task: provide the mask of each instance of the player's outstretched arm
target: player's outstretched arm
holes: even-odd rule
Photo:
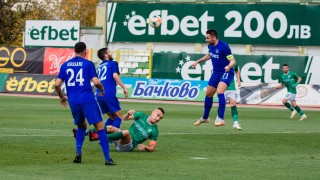
[[[67,99],[62,92],[61,87],[62,81],[63,83],[62,79],[58,78],[57,78],[55,82],[55,90],[56,90],[58,94],[60,99],[60,103],[64,106],[67,106]]]
[[[192,68],[195,68],[196,65],[201,62],[206,61],[210,59],[210,54],[209,53],[207,54],[200,59],[193,63],[192,63],[191,67],[192,65]]]
[[[152,140],[150,140],[150,142],[149,146],[142,144],[137,145],[137,146],[140,151],[144,151],[153,152],[155,149],[156,145],[156,141]]]
[[[280,89],[283,87],[283,83],[280,84],[274,87],[275,90]]]
[[[123,117],[122,119],[125,120],[133,120],[134,118],[134,113],[137,111],[133,110],[129,110]]]

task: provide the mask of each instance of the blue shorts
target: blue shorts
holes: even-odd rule
[[[233,79],[234,77],[234,71],[231,71],[223,73],[219,74],[215,73],[212,74],[210,79],[209,80],[208,85],[213,86],[211,87],[217,88],[217,87],[220,81],[221,82],[225,82],[229,87],[229,85]]]
[[[103,120],[102,117],[101,112],[97,103],[96,102],[93,102],[89,103],[84,103],[71,106],[70,106],[73,118],[74,118],[74,124],[77,125],[83,123],[86,118],[89,124],[89,125],[97,123]]]
[[[121,110],[120,104],[118,98],[116,97],[101,96],[97,96],[97,101],[100,107],[101,111],[103,114],[108,113],[113,113],[118,111]]]

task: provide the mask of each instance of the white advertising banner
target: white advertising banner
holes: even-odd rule
[[[73,47],[77,41],[78,43],[80,39],[80,21],[65,21],[45,20],[27,20],[25,29],[24,46],[38,46],[43,47],[41,46],[52,47]]]

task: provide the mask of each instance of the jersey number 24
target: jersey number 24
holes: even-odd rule
[[[83,85],[84,80],[83,75],[83,69],[81,68],[77,73],[72,69],[67,69],[66,73],[67,72],[68,75],[70,72],[70,77],[67,82],[67,85],[70,86],[75,86],[77,82],[78,84],[79,82],[79,86],[83,86],[84,84]],[[76,73],[76,77],[75,75]]]

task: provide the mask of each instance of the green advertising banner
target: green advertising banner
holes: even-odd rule
[[[259,55],[234,55],[241,73],[241,81],[248,83],[278,83],[280,75],[283,73],[281,69],[283,64],[289,64],[290,70],[296,72],[302,79],[302,83],[318,85],[320,84],[320,71],[318,71],[316,67],[320,67],[320,56],[281,56]],[[171,53],[154,53],[153,58],[152,78],[174,79],[191,80],[204,80],[208,81],[212,73],[212,68],[211,59],[203,63],[199,64],[194,68],[191,67],[191,64],[205,55],[203,54]]]
[[[6,82],[8,74],[2,73],[0,73],[0,91],[1,93]]]
[[[175,42],[188,43],[205,42],[205,33],[207,29],[213,28],[217,30],[219,38],[231,44],[251,44],[274,45],[294,45],[309,46],[320,45],[320,5],[314,5],[278,4],[181,4],[133,3],[108,3],[107,30],[108,42]],[[157,15],[161,16],[162,24],[159,28],[155,29],[148,25],[148,18]]]

